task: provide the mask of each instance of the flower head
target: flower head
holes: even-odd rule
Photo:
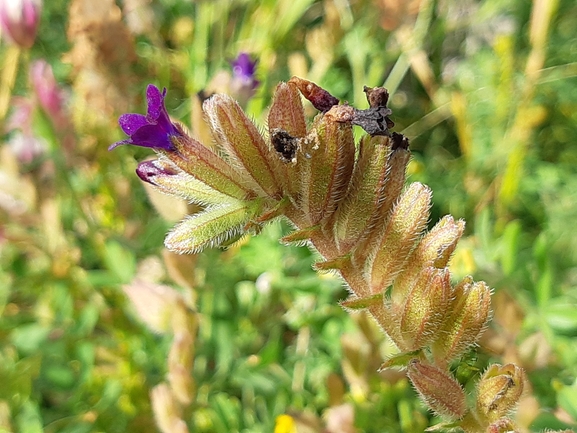
[[[127,144],[157,149],[172,150],[174,147],[170,137],[177,136],[182,136],[180,129],[171,121],[164,105],[164,98],[166,94],[166,89],[161,93],[159,89],[153,85],[147,86],[147,102],[148,106],[146,115],[131,113],[121,115],[118,122],[122,130],[131,138],[114,143],[110,146],[109,151],[120,145]]]
[[[42,4],[42,0],[0,0],[0,21],[2,32],[13,42],[17,45],[23,48],[30,48],[34,43],[40,18]]]

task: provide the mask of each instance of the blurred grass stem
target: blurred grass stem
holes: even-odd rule
[[[558,6],[558,0],[534,0],[533,5],[529,33],[531,45],[531,50],[528,57],[525,69],[525,80],[513,123],[508,135],[512,144],[512,148],[501,183],[496,204],[498,213],[502,216],[517,194],[523,166],[531,143],[530,139],[533,129],[542,122],[543,116],[535,116],[535,107],[534,98],[536,85],[543,70],[550,26]]]
[[[383,86],[388,89],[391,96],[395,93],[411,65],[413,61],[413,57],[420,51],[424,40],[428,33],[433,13],[433,2],[430,0],[422,0],[418,15],[414,26],[411,31],[405,31],[403,26],[396,32],[400,32],[401,36],[397,38],[402,47],[403,51],[397,60]],[[403,41],[405,36],[409,36],[404,44]]]
[[[3,61],[3,65],[1,77],[0,92],[0,122],[4,119],[7,113],[10,103],[11,97],[17,74],[20,56],[22,51],[17,45],[11,45],[7,47]]]

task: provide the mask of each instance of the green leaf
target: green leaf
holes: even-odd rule
[[[556,331],[565,335],[570,335],[577,336],[577,316],[575,313],[575,303],[572,301],[565,298],[557,298],[548,304],[543,310],[546,322]]]
[[[21,412],[17,415],[16,419],[17,431],[31,433],[42,433],[43,431],[42,420],[38,406],[31,401],[25,403],[22,408]]]
[[[508,223],[501,238],[503,248],[501,258],[501,265],[505,275],[511,275],[515,270],[517,266],[517,260],[519,248],[519,241],[521,230],[521,225],[519,221],[515,220]]]
[[[572,385],[562,387],[557,393],[559,406],[567,412],[573,419],[573,420],[577,420],[577,380]]]
[[[105,255],[104,259],[106,267],[117,276],[121,283],[128,283],[132,278],[135,273],[136,266],[134,254],[129,250],[124,247],[118,242],[111,240],[105,243]]]
[[[31,324],[23,325],[13,330],[11,334],[11,340],[14,345],[15,346],[24,353],[30,354],[38,351],[47,339],[50,332],[50,328],[38,323],[33,323]]]

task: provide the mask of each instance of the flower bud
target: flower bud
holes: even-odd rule
[[[298,162],[298,168],[301,179],[302,189],[300,207],[307,218],[310,225],[314,225],[331,216],[346,193],[349,181],[354,165],[355,147],[351,124],[340,122],[339,120],[343,106],[335,106],[329,112],[315,119],[311,132],[305,140],[305,145],[300,149],[302,156]]]
[[[211,128],[219,143],[226,151],[230,158],[238,165],[244,167],[258,186],[270,196],[279,198],[280,189],[274,175],[274,166],[273,157],[275,156],[256,127],[245,114],[238,103],[228,96],[219,94],[212,97],[204,103],[203,108],[208,117]],[[277,165],[281,164],[276,157]]]
[[[0,0],[0,22],[2,30],[2,34],[14,43],[22,48],[31,48],[34,43],[40,19],[42,4],[42,0]]]
[[[373,191],[377,195],[377,206],[370,216],[360,240],[354,247],[354,254],[353,259],[356,266],[364,266],[380,239],[380,234],[385,226],[387,221],[390,217],[393,205],[398,201],[405,183],[406,171],[406,167],[410,157],[410,151],[408,150],[409,142],[405,137],[399,134],[393,133],[389,140],[391,151],[387,158],[385,170],[385,178],[380,186],[378,191]]]
[[[408,366],[407,374],[417,391],[428,406],[437,413],[450,419],[454,420],[462,418],[467,413],[466,398],[465,393],[458,382],[447,372],[435,366],[426,364],[417,359],[413,359]]]
[[[502,365],[494,364],[489,367],[480,380],[477,385],[477,401],[476,406],[478,414],[491,422],[495,421],[506,416],[517,404],[522,394],[524,386],[525,376],[524,370],[513,364]]]
[[[386,290],[402,270],[419,237],[425,228],[428,221],[431,196],[431,192],[429,188],[419,183],[413,183],[401,196],[392,212],[391,216],[380,235],[376,253],[372,264],[371,277],[371,284],[372,292],[376,293]]]
[[[449,271],[445,269],[441,270],[431,267],[423,269],[414,285],[406,297],[401,315],[400,328],[404,343],[403,351],[415,350],[425,346],[437,337],[439,329],[444,322],[444,316],[450,301],[451,291],[450,276]],[[392,291],[393,302],[396,289],[396,281]]]
[[[461,220],[456,221],[449,215],[442,218],[421,240],[408,260],[411,265],[406,268],[398,277],[395,281],[395,296],[403,297],[406,295],[400,292],[403,287],[407,288],[411,287],[417,277],[420,270],[426,266],[433,266],[440,269],[446,266],[464,230],[465,222]]]
[[[244,226],[252,219],[256,218],[262,209],[260,200],[254,200],[250,202],[233,201],[217,206],[208,208],[202,212],[190,216],[174,227],[165,240],[165,245],[169,250],[180,253],[196,253],[201,251],[205,248],[219,246],[228,241],[237,239],[244,231]]]
[[[224,194],[234,198],[241,199],[258,195],[256,188],[260,190],[249,177],[246,173],[235,169],[227,162],[214,152],[189,136],[173,136],[171,139],[176,152],[166,151],[165,154],[172,162],[182,170],[214,189]]]
[[[219,192],[181,170],[165,158],[155,160],[143,161],[137,166],[136,173],[140,179],[155,186],[162,192],[182,198],[188,202],[203,205],[217,205],[232,201],[230,197]]]
[[[387,163],[391,150],[388,137],[373,137],[365,136],[360,144],[359,154],[350,185],[350,192],[339,207],[335,216],[334,231],[337,247],[341,255],[347,253],[354,244],[360,242],[360,236],[365,230],[370,219],[382,202],[380,191],[384,190],[390,168]]]
[[[445,318],[445,323],[431,347],[433,356],[438,365],[443,365],[458,357],[477,341],[485,329],[490,316],[491,291],[485,282],[473,282],[469,276],[453,288],[451,305],[447,308],[448,314]]]

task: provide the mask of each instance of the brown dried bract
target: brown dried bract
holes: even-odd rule
[[[339,101],[336,97],[332,96],[329,92],[312,82],[298,77],[294,77],[289,80],[289,83],[295,84],[304,97],[311,102],[316,109],[324,113],[330,110],[334,105],[338,105]]]

